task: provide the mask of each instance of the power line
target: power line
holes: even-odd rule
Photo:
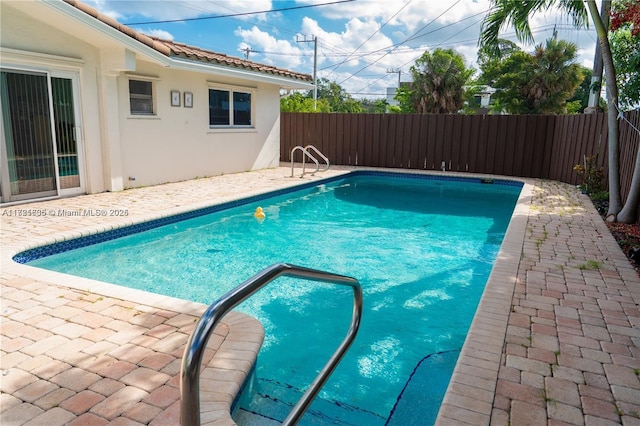
[[[559,27],[555,24],[547,24],[532,30],[532,33],[544,32],[548,32],[552,26],[554,31]],[[366,86],[353,93],[360,93],[387,77],[387,75],[383,75],[383,76],[377,79],[370,83]],[[439,47],[444,45],[452,38],[456,36],[454,35],[450,37],[433,46],[434,47]],[[477,39],[468,40],[455,42],[455,45],[459,45],[464,44],[471,42],[477,42]],[[403,67],[416,60],[419,56],[409,61],[400,66],[399,69]],[[503,37],[515,35],[515,31],[503,34]],[[560,27],[564,27],[568,29],[572,28],[576,31],[575,27],[568,25],[566,26],[560,25]],[[475,22],[470,25],[462,30],[461,32],[477,24],[477,22]]]
[[[349,61],[350,58],[366,43],[376,34],[378,33],[394,18],[414,0],[410,0],[406,3],[392,16],[382,25],[364,41],[355,49],[349,55],[346,59],[336,66],[327,77],[328,77],[340,67],[340,66]]]
[[[400,44],[395,44],[385,48],[362,52],[356,54],[344,52],[324,53],[320,56],[327,58],[333,58],[353,56],[351,60],[360,60],[368,56],[379,54],[388,49],[402,45]],[[269,55],[295,57],[313,57],[313,53],[299,53],[275,51],[257,50],[251,48],[251,53],[255,53]],[[461,45],[474,44],[479,40],[477,38],[445,43],[454,37],[452,36],[433,46]],[[532,33],[546,32],[556,24],[548,24],[532,29]],[[557,25],[558,30],[575,30],[574,26],[568,25]],[[515,36],[515,31],[501,34],[501,38]],[[328,69],[344,63],[345,61],[322,68],[320,70]],[[392,54],[398,54],[397,50],[389,53]],[[589,31],[584,33],[591,37]],[[247,49],[239,49],[244,52]],[[463,31],[469,28],[467,26]]]
[[[395,48],[386,53],[369,65],[362,68],[339,83],[341,85],[348,80],[362,71],[370,66],[374,65],[377,63],[397,48]],[[437,17],[428,23],[415,33],[413,34],[417,34],[448,12],[460,2],[460,0],[458,0],[446,10]]]
[[[308,5],[290,7],[278,9],[265,10],[261,11],[239,13],[223,15],[218,15],[201,17],[167,20],[151,21],[128,23],[123,24],[129,26],[140,25],[181,22],[202,20],[222,18],[253,15],[258,14],[276,12],[312,8],[355,1],[356,0],[338,0],[331,2],[318,4]]]

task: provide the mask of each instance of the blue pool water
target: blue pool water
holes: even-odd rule
[[[401,175],[366,173],[332,180],[320,185],[238,205],[233,208],[183,220],[68,251],[73,245],[50,249],[57,254],[45,256],[46,250],[35,251],[16,257],[34,266],[208,304],[272,263],[285,262],[355,277],[364,287],[364,312],[358,337],[305,416],[301,424],[411,424],[412,419],[426,425],[434,421],[451,374],[516,203],[522,185],[497,181],[490,185],[474,181],[449,180]],[[265,327],[265,342],[258,359],[252,384],[243,394],[236,414],[240,422],[248,412],[281,421],[344,337],[352,315],[352,295],[349,288],[282,277],[237,308],[257,317]],[[252,213],[258,205],[263,207],[267,219],[258,222]]]

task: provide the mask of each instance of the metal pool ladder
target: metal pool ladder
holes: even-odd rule
[[[315,163],[316,167],[315,171],[311,172],[312,175],[319,171],[320,166],[319,162],[308,150],[313,150],[326,163],[326,167],[321,171],[325,171],[329,169],[330,165],[329,159],[324,155],[313,145],[307,145],[306,147],[298,146],[293,148],[290,154],[291,160],[291,177],[295,176],[294,175],[294,153],[299,150],[303,152],[302,161],[302,173],[299,177],[303,177],[305,173],[306,157],[308,157]]]
[[[354,304],[351,324],[345,338],[284,421],[284,425],[293,425],[297,423],[341,360],[356,336],[361,320],[363,299],[361,286],[355,278],[284,263],[278,263],[266,268],[217,300],[208,308],[198,322],[186,346],[181,368],[181,425],[186,426],[200,425],[200,404],[199,385],[200,367],[207,342],[215,327],[229,311],[275,279],[281,276],[288,276],[336,284],[351,286],[353,290]]]

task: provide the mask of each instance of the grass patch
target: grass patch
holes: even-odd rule
[[[581,264],[578,266],[580,270],[598,270],[602,264],[601,262],[593,260],[588,260],[585,264]]]

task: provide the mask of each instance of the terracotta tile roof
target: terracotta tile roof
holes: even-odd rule
[[[268,65],[242,59],[184,44],[145,35],[127,26],[83,3],[76,0],[63,0],[68,4],[125,34],[139,42],[155,50],[168,57],[179,57],[200,62],[222,65],[236,68],[240,68],[263,73],[275,75],[296,80],[307,81],[312,81],[312,76]]]
[[[149,37],[158,44],[161,44],[164,48],[168,48],[171,52],[170,56],[175,56],[207,63],[212,63],[234,67],[248,69],[259,72],[279,75],[285,77],[306,81],[312,81],[312,76],[268,65],[246,60],[236,57],[210,51],[182,43],[159,39],[154,37]]]

